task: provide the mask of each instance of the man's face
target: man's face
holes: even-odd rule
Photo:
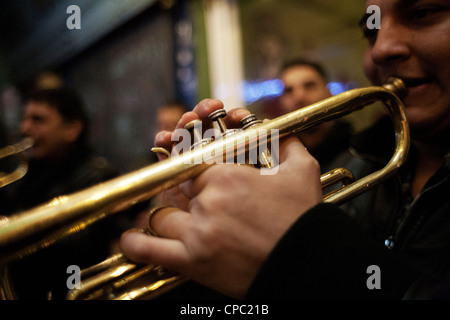
[[[326,82],[318,72],[313,68],[309,66],[294,66],[283,72],[281,79],[284,84],[284,91],[281,97],[281,106],[283,114],[291,112],[309,105],[329,97],[332,96],[326,86]]]
[[[76,141],[81,131],[81,124],[77,121],[68,122],[64,120],[58,111],[46,103],[30,101],[25,105],[25,110],[21,124],[21,133],[26,136],[33,138],[34,144],[30,156],[36,159],[56,159],[64,154],[72,143]]]
[[[443,138],[449,133],[450,121],[450,1],[446,0],[366,0],[366,6],[377,5],[381,11],[381,22],[380,29],[368,30],[363,19],[361,25],[369,44],[364,57],[364,69],[367,76],[374,84],[382,84],[391,76],[397,76],[404,80],[408,88],[408,93],[404,101],[406,112],[412,131],[413,136],[427,140]]]

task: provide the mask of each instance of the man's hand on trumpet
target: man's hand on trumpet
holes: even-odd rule
[[[190,112],[184,114],[177,124],[174,131],[161,131],[156,134],[155,139],[155,146],[171,152],[174,146],[179,142],[181,137],[180,130],[185,130],[184,128],[186,124],[194,120],[201,120],[203,132],[212,127],[212,123],[208,116],[214,111],[225,108],[223,104],[220,100],[210,99],[206,99],[201,102]],[[183,193],[179,191],[179,186],[176,186],[168,190],[167,190],[162,193],[162,203],[167,206],[172,206],[188,210],[188,200]],[[227,116],[224,120],[228,128],[239,128],[240,126],[239,120],[251,113],[248,110],[241,108],[239,109],[235,109],[228,112]],[[157,153],[159,160],[163,160],[167,157],[160,153]],[[184,184],[189,184],[189,182],[185,182]]]
[[[150,227],[159,237],[152,236],[132,230],[122,236],[121,247],[125,255],[138,262],[158,264],[187,276],[196,281],[233,297],[240,298],[244,297],[262,264],[281,237],[302,214],[322,201],[319,165],[297,138],[288,138],[280,142],[280,165],[277,175],[261,175],[259,169],[245,166],[229,165],[214,165],[196,178],[186,182],[168,192],[166,196],[168,205],[177,207],[166,208],[158,211],[151,218]],[[219,100],[204,100],[197,105],[193,111],[185,114],[176,127],[183,128],[186,123],[195,119],[206,120],[208,115],[215,110],[224,108]],[[249,113],[244,109],[236,109],[229,112],[225,120],[229,127],[238,127],[239,120]],[[176,132],[160,132],[156,138],[156,145],[170,150],[173,146],[173,136]]]

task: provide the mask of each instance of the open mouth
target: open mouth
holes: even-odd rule
[[[420,86],[431,82],[431,79],[429,78],[402,78],[405,84],[408,88],[412,88]]]

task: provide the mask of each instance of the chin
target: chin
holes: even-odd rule
[[[442,123],[442,118],[430,118],[420,117],[420,115],[408,117],[408,121],[410,129],[412,139],[420,141],[434,144],[436,143],[440,144],[443,138],[448,136],[448,133],[445,132],[448,131],[448,126]]]

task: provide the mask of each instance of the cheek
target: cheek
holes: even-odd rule
[[[310,98],[308,102],[307,100],[309,106],[310,105],[316,103],[316,102],[321,101],[331,96],[330,94],[327,90],[323,90],[321,89],[316,91],[310,95]]]
[[[378,75],[376,66],[372,60],[371,51],[370,49],[367,49],[364,54],[363,57],[363,69],[366,76],[370,81],[372,84],[379,85],[381,84]]]
[[[45,149],[56,149],[63,143],[66,138],[65,137],[64,131],[60,130],[55,129],[57,128],[47,127],[43,127],[41,131],[40,132],[40,141],[42,145]]]
[[[291,109],[293,104],[293,99],[290,97],[292,96],[282,95],[280,98],[280,107],[283,112],[286,112]]]

